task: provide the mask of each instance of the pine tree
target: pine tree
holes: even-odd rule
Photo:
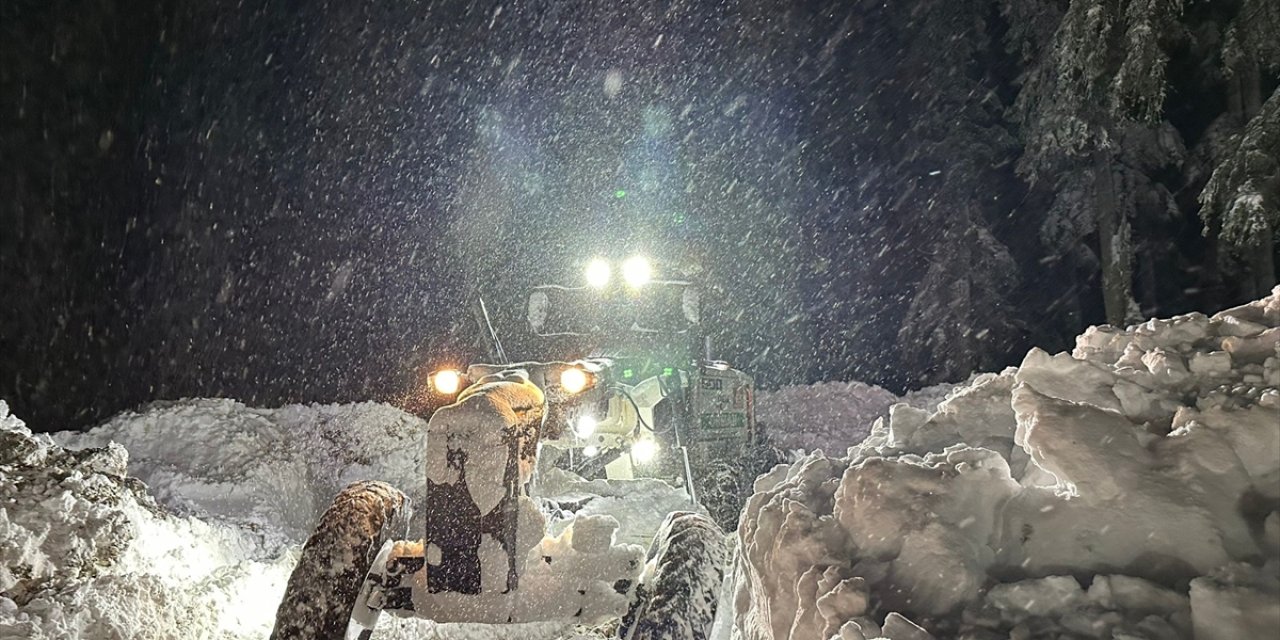
[[[1228,82],[1228,96],[1229,110],[1237,117],[1239,125],[1244,125],[1261,110],[1263,98],[1262,89],[1262,79],[1264,75],[1275,75],[1280,69],[1280,4],[1272,0],[1240,0],[1238,9],[1225,28],[1221,55],[1222,71]]]
[[[1263,83],[1280,81],[1280,4],[1269,0],[1241,0],[1223,26],[1218,54],[1221,80],[1225,85],[1227,109],[1215,124],[1216,139],[1208,146],[1212,173],[1199,198],[1202,205],[1200,215],[1211,241],[1225,243],[1222,257],[1242,258],[1242,263],[1226,264],[1228,269],[1241,272],[1234,280],[1241,282],[1241,294],[1248,299],[1264,295],[1276,281],[1275,260],[1275,159],[1278,153],[1277,130],[1280,126],[1274,94],[1264,105]]]
[[[1069,223],[1050,217],[1045,224],[1058,227],[1075,225],[1087,233],[1096,233],[1099,240],[1097,255],[1102,267],[1103,293],[1108,322],[1119,325],[1135,319],[1132,276],[1134,258],[1131,229],[1138,212],[1130,188],[1158,190],[1155,182],[1134,167],[1154,164],[1150,159],[1134,158],[1124,138],[1157,130],[1162,122],[1168,58],[1161,42],[1181,29],[1177,22],[1182,0],[1072,0],[1049,47],[1038,66],[1027,77],[1015,108],[1015,118],[1022,124],[1026,150],[1018,169],[1033,182],[1053,179],[1057,199],[1072,199],[1054,204],[1053,213],[1075,212]],[[1170,155],[1164,161],[1175,164],[1181,152],[1181,142],[1153,147]],[[1086,218],[1077,214],[1082,210],[1093,213]]]
[[[1208,227],[1220,227],[1219,238],[1235,251],[1249,256],[1254,295],[1265,293],[1276,281],[1274,256],[1276,240],[1280,235],[1280,88],[1264,103],[1243,132],[1232,137],[1229,151],[1217,166],[1200,196],[1201,215]]]
[[[898,333],[903,364],[912,370],[928,372],[930,378],[938,380],[961,380],[973,372],[992,368],[991,345],[1005,343],[1024,329],[1008,310],[1002,296],[1017,286],[1017,265],[1004,244],[999,241],[977,220],[971,204],[954,211],[944,223],[943,237],[948,240],[933,246],[927,271],[918,286]]]

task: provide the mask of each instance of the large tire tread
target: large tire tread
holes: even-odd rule
[[[638,588],[638,597],[620,628],[620,637],[626,640],[707,640],[714,622],[721,587],[729,558],[729,552],[724,533],[710,518],[696,513],[679,512],[669,515],[657,534],[651,547],[653,570],[648,580]]]
[[[290,578],[282,601],[278,609],[271,640],[326,640],[343,638],[362,585],[384,543],[405,532],[408,515],[408,501],[404,494],[384,482],[364,481],[352,484],[337,495],[303,548],[299,561]]]

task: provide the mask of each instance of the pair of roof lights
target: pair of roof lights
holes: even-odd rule
[[[637,255],[624,260],[620,267],[621,275],[625,283],[632,288],[640,288],[652,281],[652,267],[648,259],[643,256]],[[587,266],[585,272],[586,281],[589,286],[596,289],[603,289],[608,286],[612,276],[612,268],[608,262],[602,258],[594,258]]]
[[[429,384],[432,391],[441,396],[454,396],[470,383],[462,372],[454,369],[442,369],[429,374]],[[559,380],[561,388],[569,394],[577,394],[594,385],[594,375],[577,366],[570,366],[560,371]]]

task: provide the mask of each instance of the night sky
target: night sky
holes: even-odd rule
[[[934,133],[901,127],[902,121],[961,108],[917,97],[930,89],[905,43],[917,19],[859,3],[739,1],[626,3],[574,1],[494,2],[8,0],[0,8],[0,396],[38,431],[83,427],[145,401],[192,396],[228,396],[253,404],[374,399],[408,403],[427,368],[478,356],[471,300],[482,294],[517,357],[542,357],[520,321],[524,291],[538,283],[574,281],[587,257],[636,253],[699,264],[710,284],[711,320],[721,355],[755,374],[764,386],[854,377],[900,390],[950,377],[945,367],[897,358],[899,330],[932,248],[948,241],[949,226],[899,210],[875,182],[908,170],[923,191],[954,159],[945,147],[924,145]],[[996,315],[1027,317],[988,349],[981,366],[1015,365],[1030,344],[1061,350],[1084,325],[1102,320],[1096,272],[1045,257],[1034,228],[1013,207],[1043,204],[1007,160],[995,159],[963,183],[1009,206],[982,212],[1023,273]],[[980,65],[972,101],[1013,104],[1019,56],[996,46],[955,61],[939,46],[936,64]],[[954,29],[1004,36],[1005,20],[993,9]],[[1214,299],[1163,301],[1151,311],[1179,311],[1225,303],[1230,291]],[[888,152],[912,143],[926,150],[908,160]],[[1198,243],[1198,228],[1188,222],[1170,232]],[[1174,290],[1197,276],[1180,264]],[[1016,156],[1015,144],[993,145],[992,154]],[[1062,299],[1072,300],[1070,315],[1052,309]]]

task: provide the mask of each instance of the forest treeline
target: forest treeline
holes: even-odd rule
[[[822,283],[826,297],[895,316],[851,324],[838,308],[816,325],[819,345],[845,344],[824,369],[846,368],[851,377],[915,386],[1015,363],[1030,345],[1065,349],[1087,325],[1106,322],[1117,325],[1197,310],[1208,312],[1265,295],[1275,283],[1280,197],[1280,4],[1271,0],[1196,1],[1170,0],[919,0],[906,3],[855,2],[832,5],[828,23],[842,25],[812,62],[812,82],[826,89],[813,108],[827,128],[810,139],[822,146],[816,171],[830,173],[833,198],[820,210],[817,225],[841,225],[846,235],[824,235],[816,253],[838,271]]]

